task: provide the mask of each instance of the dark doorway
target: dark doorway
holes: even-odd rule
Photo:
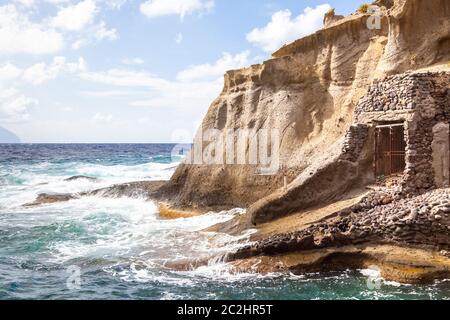
[[[376,127],[375,136],[376,143],[375,148],[375,171],[376,177],[385,176],[389,176],[393,174],[402,173],[405,168],[405,152],[406,146],[404,134],[404,123],[389,123],[387,124],[381,124]]]

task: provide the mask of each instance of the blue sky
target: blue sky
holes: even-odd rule
[[[136,143],[155,142],[186,142],[190,139],[212,100],[221,92],[224,71],[260,62],[271,57],[270,53],[283,44],[310,33],[321,27],[323,13],[333,6],[338,14],[349,14],[357,8],[361,1],[325,0],[321,1],[277,0],[30,0],[0,0],[0,125],[18,135],[23,142],[87,143],[110,142]]]

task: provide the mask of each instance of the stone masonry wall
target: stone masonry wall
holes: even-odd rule
[[[376,80],[369,88],[367,95],[361,98],[355,111],[357,115],[366,112],[384,111],[384,112],[400,110],[415,110],[418,93],[416,89],[418,85],[416,75],[407,74],[396,75],[380,80]]]
[[[356,124],[351,126],[346,135],[343,148],[343,152],[339,159],[354,162],[356,162],[358,159],[364,146],[364,144],[368,135],[369,129],[368,125],[364,124]]]
[[[438,122],[450,123],[450,74],[446,73],[425,73],[416,78],[416,111],[412,121],[408,123],[406,138],[407,139],[406,160],[407,164],[403,179],[403,187],[406,192],[417,192],[422,193],[428,189],[435,188],[435,182],[433,164],[433,156],[432,145],[434,136],[433,133],[433,128]]]
[[[361,99],[355,111],[355,123],[347,133],[343,156],[344,159],[355,161],[367,137],[367,128],[386,121],[405,121],[406,156],[406,166],[402,181],[403,190],[407,193],[422,193],[427,190],[435,188],[432,145],[433,141],[433,127],[438,123],[450,123],[450,74],[445,72],[435,73],[428,72],[426,73],[407,73],[388,77],[384,79],[375,81],[370,87],[366,96]]]
[[[373,84],[369,87],[367,95],[361,98],[355,111],[356,117],[356,122],[358,122],[358,116],[364,113],[373,112],[406,111],[414,110],[419,107],[424,109],[428,106],[434,107],[436,105],[441,108],[448,102],[448,94],[450,79],[450,73],[446,72],[427,72],[425,73],[406,73],[387,77],[380,80],[375,80]],[[450,111],[447,104],[447,116]]]

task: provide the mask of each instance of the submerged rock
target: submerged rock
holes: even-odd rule
[[[77,198],[75,195],[69,194],[52,194],[42,193],[44,194],[39,194],[35,201],[27,204],[23,205],[25,207],[29,207],[36,206],[44,204],[48,204],[67,201]]]
[[[155,196],[160,187],[165,184],[165,181],[139,181],[137,182],[133,182],[114,185],[104,188],[99,189],[84,193],[81,195],[97,196],[115,198],[123,197],[140,198],[145,198],[149,199]]]
[[[73,176],[63,180],[65,181],[69,181],[84,180],[82,179],[86,180],[93,181],[98,181],[98,178],[86,176],[80,175],[76,175],[78,176]]]
[[[150,199],[166,181],[141,181],[139,182],[134,182],[119,184],[104,188],[94,190],[70,194],[44,193],[39,195],[34,202],[29,203],[22,205],[25,207],[35,206],[45,204],[68,201],[74,199],[86,196],[96,196],[110,198],[115,198],[126,197]],[[75,176],[65,181],[70,181],[80,179],[97,179],[95,178],[80,176]]]

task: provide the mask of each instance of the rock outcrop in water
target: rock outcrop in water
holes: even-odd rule
[[[98,181],[98,179],[94,177],[85,176],[81,175],[76,175],[78,176],[73,176],[66,179],[64,180],[67,181],[72,181],[85,180],[93,182]]]
[[[75,199],[79,199],[80,197],[97,196],[112,198],[126,197],[147,199],[149,200],[157,197],[157,192],[160,187],[166,183],[165,181],[136,181],[138,182],[133,182],[115,185],[90,191],[82,192],[71,194],[51,194],[45,193],[39,194],[35,201],[22,205],[25,207],[29,207],[60,202],[63,202]],[[75,181],[79,179],[84,179],[89,178],[84,176],[75,176],[67,179],[64,181]],[[92,182],[97,180],[94,178],[90,178]]]
[[[55,194],[41,193],[43,194],[39,194],[35,201],[22,205],[25,207],[31,207],[46,204],[51,204],[59,202],[64,202],[78,198],[76,197],[78,196],[71,194]]]

